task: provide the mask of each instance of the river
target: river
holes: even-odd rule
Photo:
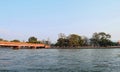
[[[0,72],[119,72],[120,70],[120,49],[23,49],[15,50],[8,48],[0,48]]]

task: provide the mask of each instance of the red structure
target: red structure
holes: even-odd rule
[[[11,47],[16,49],[25,48],[32,49],[45,48],[50,48],[50,46],[45,44],[35,44],[31,43],[19,42],[0,42],[0,46],[3,47]]]

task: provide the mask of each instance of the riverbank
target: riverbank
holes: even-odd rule
[[[120,46],[113,46],[103,47],[99,47],[87,46],[84,46],[80,47],[51,47],[46,49],[116,49],[116,48],[120,49]]]
[[[98,47],[88,46],[76,47],[59,47],[51,46],[53,47],[45,48],[34,48],[36,49],[120,49],[120,46],[114,46],[102,47]],[[33,48],[23,47],[21,48],[19,49],[33,49]],[[15,48],[9,47],[0,47],[1,48],[9,48],[13,49]]]

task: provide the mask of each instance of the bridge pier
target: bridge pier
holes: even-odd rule
[[[18,46],[14,46],[11,48],[16,49],[20,49],[22,47]]]
[[[38,47],[34,46],[29,46],[30,49],[36,49]]]

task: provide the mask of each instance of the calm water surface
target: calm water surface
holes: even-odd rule
[[[24,49],[16,50],[0,48],[0,72],[120,72],[120,49]]]

